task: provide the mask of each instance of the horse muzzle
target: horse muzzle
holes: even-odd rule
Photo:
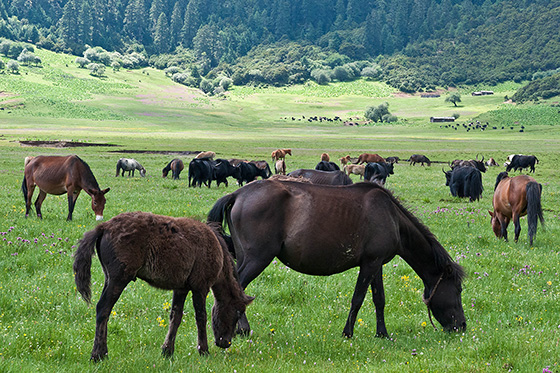
[[[96,221],[102,221],[103,219],[103,215],[96,215]]]
[[[220,339],[216,339],[215,342],[216,346],[217,346],[221,348],[229,348],[231,345],[231,340],[229,340],[225,338],[218,338]]]

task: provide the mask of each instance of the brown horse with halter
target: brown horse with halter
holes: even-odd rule
[[[382,266],[397,255],[401,256],[423,280],[424,286],[423,298],[429,310],[446,330],[465,330],[466,322],[461,299],[461,283],[465,272],[450,256],[430,231],[407,210],[384,188],[372,183],[362,183],[345,186],[329,186],[287,181],[263,180],[251,183],[218,200],[207,216],[209,222],[227,222],[236,256],[240,283],[243,289],[260,274],[275,257],[287,266],[301,273],[313,275],[333,275],[360,266],[349,315],[342,335],[352,337],[356,318],[368,290],[371,285],[377,320],[377,335],[388,336],[384,318],[385,296],[383,286]],[[238,332],[247,333],[251,330],[245,316],[240,319]]]
[[[177,180],[178,180],[180,174],[184,168],[184,164],[182,160],[178,158],[176,158],[171,161],[163,168],[162,173],[162,177],[165,178],[168,176],[169,171],[173,172],[172,173],[172,179]]]
[[[497,238],[504,238],[507,242],[507,227],[512,219],[515,227],[515,242],[517,242],[521,231],[520,222],[520,217],[527,215],[528,227],[528,237],[531,246],[533,243],[533,239],[537,231],[538,219],[544,226],[544,219],[541,204],[542,185],[536,182],[535,178],[525,175],[520,175],[512,178],[508,176],[508,172],[502,172],[497,176],[493,200],[493,204],[494,212],[490,211],[492,227]]]
[[[102,191],[88,164],[76,155],[70,155],[66,156],[37,156],[29,159],[25,166],[22,187],[23,194],[26,202],[26,212],[25,216],[28,217],[31,209],[31,201],[36,185],[41,190],[35,202],[35,207],[38,217],[42,219],[41,206],[47,194],[60,195],[67,193],[68,197],[68,206],[69,212],[67,218],[68,221],[72,220],[72,216],[76,201],[81,191],[84,190],[92,199],[92,208],[96,216],[96,220],[102,220],[104,207],[106,202],[105,195],[111,188],[107,188]]]
[[[212,326],[217,347],[230,348],[237,321],[254,298],[245,295],[237,280],[233,260],[223,239],[220,226],[213,227],[188,218],[176,218],[139,212],[121,214],[85,233],[76,252],[73,266],[77,289],[87,303],[91,300],[91,271],[92,257],[96,251],[105,275],[105,283],[96,310],[96,330],[91,359],[97,361],[105,358],[108,352],[107,343],[107,323],[113,307],[128,284],[139,278],[160,289],[173,290],[173,295],[168,334],[162,346],[162,355],[173,356],[176,335],[182,319],[185,300],[191,290],[198,333],[198,350],[201,355],[208,354],[206,299],[211,288],[215,299],[215,304],[212,310]]]

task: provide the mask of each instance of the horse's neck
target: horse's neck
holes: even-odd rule
[[[400,256],[404,259],[424,282],[425,284],[432,285],[441,276],[442,270],[436,262],[436,253],[433,251],[437,250],[432,245],[428,239],[422,236],[412,240],[409,248],[403,248],[403,252]]]
[[[237,279],[235,278],[234,274],[233,261],[228,257],[224,259],[223,267],[218,277],[218,278],[212,287],[212,291],[217,301],[220,302],[225,301],[232,298],[232,296],[235,297],[241,296],[242,291]],[[224,251],[224,255],[228,255],[230,254]]]

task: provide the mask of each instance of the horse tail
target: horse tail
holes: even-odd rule
[[[91,271],[92,257],[95,252],[95,248],[97,243],[104,233],[103,226],[102,223],[94,229],[85,233],[79,244],[78,248],[74,254],[74,260],[73,269],[75,276],[75,282],[78,291],[82,296],[82,297],[87,303],[91,303],[91,290],[90,286],[91,280]]]
[[[119,173],[121,166],[121,161],[120,159],[117,163],[116,168],[116,177],[120,176],[119,175]]]
[[[21,189],[23,193],[24,198],[27,204],[27,200],[28,192],[27,183],[25,175],[24,175],[22,183]]]
[[[210,211],[207,218],[207,223],[215,227],[217,224],[219,227],[218,231],[227,246],[228,250],[233,256],[235,259],[235,250],[231,236],[225,233],[225,227],[227,227],[227,216],[232,207],[235,202],[236,198],[236,194],[232,193],[225,196],[219,199],[214,205]]]
[[[541,197],[542,185],[535,182],[529,182],[526,187],[527,201],[527,209],[528,231],[529,241],[532,246],[533,238],[536,234],[537,230],[538,219],[544,227],[544,220],[542,208],[541,203]]]
[[[506,172],[500,172],[497,177],[494,189],[495,191],[497,187],[500,182],[506,177],[508,177],[508,173]]]

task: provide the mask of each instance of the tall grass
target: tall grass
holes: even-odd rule
[[[16,82],[21,77],[2,77],[0,90],[18,94],[24,108],[0,111],[0,318],[0,371],[228,371],[324,370],[337,371],[525,371],[558,371],[560,332],[559,279],[560,185],[556,170],[559,159],[558,129],[548,122],[534,121],[524,132],[500,130],[480,132],[457,131],[428,124],[425,119],[409,119],[414,125],[346,127],[339,124],[291,120],[292,113],[326,115],[354,111],[373,98],[342,95],[335,100],[302,90],[295,93],[266,90],[248,95],[244,101],[235,96],[227,100],[200,97],[193,91],[172,85],[156,72],[108,72],[107,80],[116,79],[110,91],[75,101],[73,105],[119,114],[111,120],[95,120],[87,115],[76,119],[64,105],[53,107],[49,117],[34,116],[35,95],[15,88],[33,84]],[[288,169],[313,168],[324,150],[334,158],[366,151],[405,158],[419,152],[439,162],[482,155],[503,162],[509,153],[533,153],[541,160],[534,176],[543,185],[546,230],[539,226],[534,246],[528,246],[526,222],[523,218],[520,243],[500,241],[492,235],[489,213],[495,177],[504,167],[491,168],[483,175],[484,189],[482,200],[472,203],[451,197],[441,170],[445,163],[434,163],[431,167],[411,166],[401,160],[386,186],[435,233],[441,243],[468,272],[462,297],[468,325],[467,332],[450,334],[432,329],[421,296],[424,286],[416,274],[398,257],[385,265],[383,275],[387,297],[386,318],[390,339],[375,338],[375,311],[369,295],[359,313],[354,338],[346,339],[341,336],[359,269],[328,277],[302,276],[276,260],[245,290],[257,298],[247,311],[254,332],[248,337],[237,337],[226,351],[211,345],[209,357],[197,356],[194,314],[189,296],[172,361],[160,357],[160,348],[166,333],[172,293],[154,289],[140,281],[130,284],[117,303],[109,321],[109,358],[97,365],[89,362],[95,328],[95,305],[86,305],[75,291],[72,269],[73,253],[82,234],[96,225],[87,194],[79,195],[72,222],[66,222],[67,196],[47,196],[43,206],[43,220],[25,216],[21,190],[23,159],[26,155],[76,153],[89,163],[101,187],[111,187],[105,212],[106,220],[124,211],[139,210],[174,216],[189,216],[203,221],[216,199],[237,189],[232,180],[229,187],[189,188],[186,170],[179,181],[161,178],[161,170],[174,155],[133,154],[149,172],[146,178],[115,177],[116,160],[125,155],[114,150],[214,150],[223,158],[267,159],[277,147],[292,147],[294,156],[287,158]],[[120,146],[64,149],[22,147],[15,141],[24,139],[68,139],[116,144]],[[449,104],[412,98],[380,97],[412,118],[420,118],[439,106],[442,110]],[[104,279],[98,260],[93,258],[93,299],[98,300]],[[464,110],[475,108],[474,118],[495,103],[471,98],[463,103]],[[517,108],[498,109],[491,122],[507,125]],[[70,78],[59,98],[63,104],[71,91],[83,89]],[[64,57],[43,58],[50,67],[63,69]],[[549,117],[544,106],[518,109]],[[192,156],[180,156],[187,164]],[[70,74],[83,74],[72,67]],[[507,120],[500,113],[507,109]]]

